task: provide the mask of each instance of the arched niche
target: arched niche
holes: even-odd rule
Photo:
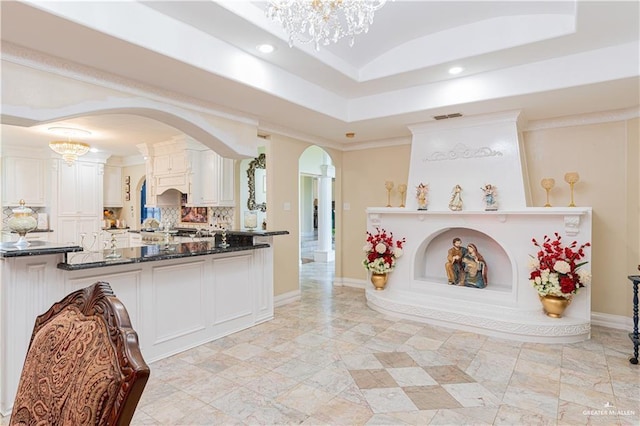
[[[477,230],[463,227],[441,229],[426,237],[416,250],[414,262],[414,279],[427,282],[448,286],[445,266],[448,251],[453,245],[452,240],[457,237],[461,239],[464,247],[471,243],[475,244],[484,258],[488,268],[488,286],[484,289],[470,289],[480,291],[487,290],[494,291],[509,292],[513,290],[514,276],[514,266],[509,256],[501,244],[490,236]]]

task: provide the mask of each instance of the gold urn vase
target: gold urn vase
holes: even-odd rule
[[[384,290],[388,280],[388,276],[387,273],[372,273],[371,276],[371,281],[375,289],[375,290],[379,291]]]
[[[539,297],[546,315],[553,318],[560,318],[563,314],[568,305],[571,303],[571,299],[563,297],[550,295],[539,295]]]
[[[26,247],[30,245],[26,238],[27,233],[37,228],[37,221],[33,216],[34,213],[32,209],[25,207],[25,200],[20,200],[20,206],[12,210],[13,214],[7,223],[8,227],[19,235],[19,240],[13,245],[20,247]]]

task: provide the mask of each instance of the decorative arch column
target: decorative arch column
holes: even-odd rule
[[[318,247],[314,254],[314,261],[319,262],[326,263],[335,261],[335,252],[332,247],[332,216],[331,212],[332,198],[332,180],[335,176],[335,167],[331,165],[320,165],[321,174],[318,178]]]

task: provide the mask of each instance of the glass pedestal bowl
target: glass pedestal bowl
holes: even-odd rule
[[[30,244],[26,238],[27,233],[37,228],[37,221],[33,216],[33,210],[25,206],[25,201],[20,199],[20,206],[12,210],[13,214],[7,223],[8,227],[19,235],[19,239],[14,245],[18,247],[28,247]]]

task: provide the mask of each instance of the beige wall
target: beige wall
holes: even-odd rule
[[[614,122],[524,132],[524,143],[529,171],[533,206],[544,206],[545,193],[538,184],[543,177],[554,177],[557,186],[551,191],[551,205],[566,206],[570,199],[569,185],[563,180],[564,172],[577,171],[580,175],[580,180],[575,186],[574,199],[577,206],[593,206],[592,262],[590,266],[592,273],[592,311],[617,315],[631,316],[630,284],[627,277],[632,272],[631,267],[638,259],[638,135],[628,131],[631,123],[620,121]]]
[[[341,233],[336,232],[336,240],[340,239],[344,248],[342,252],[337,251],[336,256],[342,260],[342,277],[346,279],[363,280],[367,278],[367,272],[362,265],[364,254],[362,250],[365,241],[366,223],[365,208],[387,206],[387,192],[385,188],[385,181],[394,181],[394,187],[392,191],[391,204],[395,207],[400,206],[400,196],[397,190],[398,185],[407,182],[411,146],[408,144],[399,146],[344,152],[343,156],[342,179],[341,183],[343,196],[343,202],[349,204],[350,209],[342,212],[342,219],[340,229]],[[414,193],[414,188],[407,188],[407,197],[412,197]],[[410,236],[397,235],[398,238]],[[337,271],[335,276],[340,277]]]
[[[278,135],[272,135],[266,145],[267,183],[267,230],[289,230],[289,235],[274,237],[274,296],[299,291],[299,265],[300,259],[299,222],[299,179],[298,166],[300,157],[304,151],[311,144],[287,137]],[[323,148],[331,157],[333,164],[336,168],[336,182],[340,180],[342,161],[340,151]],[[336,183],[334,195],[336,206],[340,205],[341,190]],[[340,210],[336,207],[336,227],[338,228],[341,218]],[[336,258],[336,276],[341,276],[340,267],[341,261]],[[340,252],[341,248],[340,242],[336,240],[336,253]],[[284,208],[285,202],[289,204],[289,211]],[[336,228],[336,234],[341,232]]]

